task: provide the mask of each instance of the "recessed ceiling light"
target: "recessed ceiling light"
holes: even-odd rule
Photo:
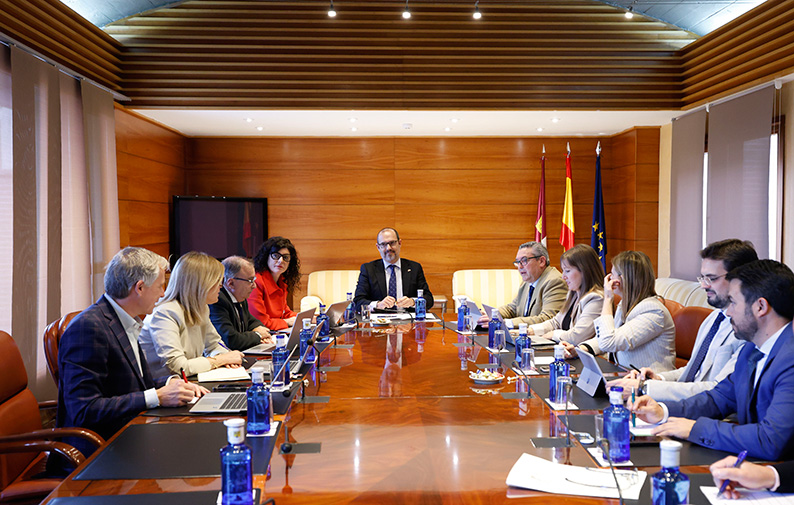
[[[351,132],[356,132],[357,130],[357,128],[355,127],[351,127]]]
[[[358,120],[357,119],[356,117],[350,117],[349,120],[349,122],[354,123]]]
[[[412,123],[403,123],[402,128],[408,130],[412,129]]]
[[[245,118],[245,122],[249,123],[253,122],[253,119],[249,117],[250,118]]]
[[[256,129],[258,131],[263,131],[264,129],[264,127],[262,126],[257,126]]]
[[[559,118],[555,117],[550,120],[554,123],[558,123],[560,120]]]
[[[457,123],[459,122],[459,118],[452,118],[450,121],[453,123]]]
[[[449,127],[445,127],[444,131],[447,132],[451,131],[451,128]]]
[[[538,132],[542,132],[544,129],[542,127],[538,127],[537,130]]]

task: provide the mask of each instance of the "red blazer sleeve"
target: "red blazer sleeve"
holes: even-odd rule
[[[250,313],[261,322],[270,330],[279,330],[288,328],[289,326],[284,318],[274,316],[285,314],[287,318],[292,317],[297,314],[289,308],[286,303],[286,291],[283,297],[269,297],[268,292],[261,274],[257,274],[254,288],[248,300],[249,308]]]

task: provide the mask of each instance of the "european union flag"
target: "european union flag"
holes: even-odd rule
[[[601,178],[600,155],[601,150],[599,141],[596,151],[597,155],[596,163],[595,190],[593,212],[591,238],[591,245],[597,253],[606,272],[607,243],[605,225],[605,219]]]

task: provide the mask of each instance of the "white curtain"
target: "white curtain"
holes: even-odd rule
[[[102,292],[101,278],[104,265],[117,249],[119,242],[115,155],[115,128],[112,96],[99,88],[64,74],[51,65],[14,47],[0,46],[0,180],[0,228],[7,238],[0,247],[0,297],[0,328],[13,336],[23,355],[31,388],[40,400],[55,398],[57,390],[46,369],[42,340],[44,326],[68,312],[85,308]],[[92,287],[92,279],[100,279],[100,283]]]

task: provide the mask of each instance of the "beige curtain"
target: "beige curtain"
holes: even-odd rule
[[[0,328],[11,333],[22,353],[28,373],[30,387],[40,400],[55,398],[57,390],[46,369],[42,338],[45,326],[68,312],[84,309],[103,292],[102,279],[104,265],[118,249],[119,240],[113,96],[102,89],[64,74],[51,65],[16,48],[0,46],[0,147],[0,178],[7,182],[0,190],[0,230],[8,229],[10,240],[0,248],[0,264],[6,265],[0,274],[4,294],[0,318]]]

